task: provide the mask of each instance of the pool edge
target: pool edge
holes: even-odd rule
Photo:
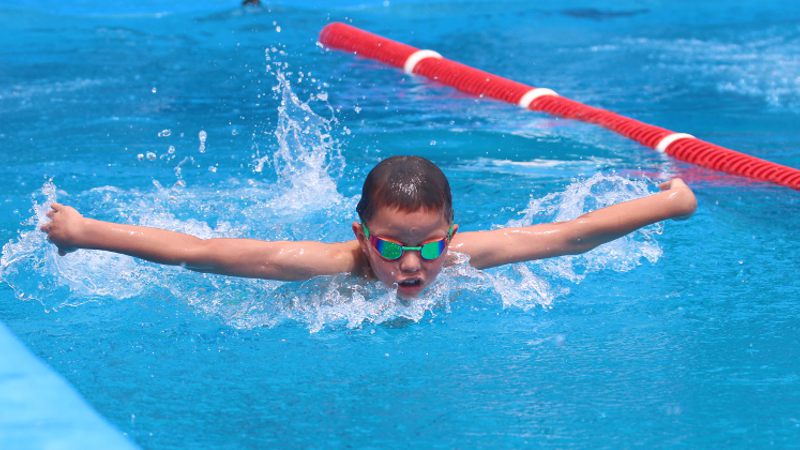
[[[72,385],[34,354],[0,320],[0,419],[0,448],[108,449],[137,449],[136,445],[116,429],[85,400]]]

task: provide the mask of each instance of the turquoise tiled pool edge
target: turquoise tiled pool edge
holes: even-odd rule
[[[0,403],[3,407],[0,411],[0,448],[11,449],[136,449],[134,445],[95,411],[64,379],[28,350],[4,324],[0,322]]]

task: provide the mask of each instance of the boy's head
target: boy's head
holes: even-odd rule
[[[451,224],[454,217],[451,192],[447,178],[435,164],[424,158],[413,156],[393,156],[382,161],[371,170],[364,183],[362,190],[362,196],[357,206],[356,210],[362,222],[369,222],[378,208],[388,207],[407,212],[422,210],[441,211],[447,221]]]
[[[375,276],[389,286],[397,285],[399,294],[409,297],[416,295],[435,279],[442,267],[450,239],[457,229],[453,222],[452,198],[449,183],[440,169],[428,159],[412,156],[395,156],[382,161],[370,171],[363,185],[362,196],[356,208],[362,223],[353,223],[353,230],[370,265]]]

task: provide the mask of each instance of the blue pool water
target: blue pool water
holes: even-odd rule
[[[468,97],[390,68],[316,46],[317,32],[330,21],[341,20],[528,84],[551,88],[568,97],[794,167],[800,167],[800,6],[795,2],[486,2],[282,2],[244,10],[236,2],[130,3],[19,1],[0,6],[0,197],[5,213],[0,216],[0,320],[119,430],[143,448],[342,447],[516,448],[523,447],[788,447],[800,442],[800,239],[800,194],[788,189],[731,177],[671,160],[602,129]],[[346,240],[365,172],[385,156],[411,153],[429,157],[442,167],[453,185],[457,221],[463,231],[564,219],[588,210],[655,191],[656,181],[680,175],[695,189],[700,205],[693,219],[650,227],[587,254],[477,272],[463,266],[451,267],[420,300],[401,304],[382,286],[342,276],[292,283],[236,279],[160,267],[121,256],[84,251],[60,258],[35,229],[49,200],[58,199],[95,218],[164,227],[203,236]]]

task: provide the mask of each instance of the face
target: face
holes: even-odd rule
[[[398,294],[404,297],[415,297],[434,280],[440,271],[446,259],[446,248],[441,256],[434,260],[424,260],[418,251],[404,251],[399,259],[391,261],[384,259],[366,237],[360,223],[354,223],[353,228],[362,250],[367,258],[375,276],[386,285],[392,287],[397,286]],[[406,246],[417,246],[422,243],[446,237],[450,225],[441,210],[421,210],[409,212],[390,207],[378,208],[367,225],[371,236],[376,236],[401,242]]]

